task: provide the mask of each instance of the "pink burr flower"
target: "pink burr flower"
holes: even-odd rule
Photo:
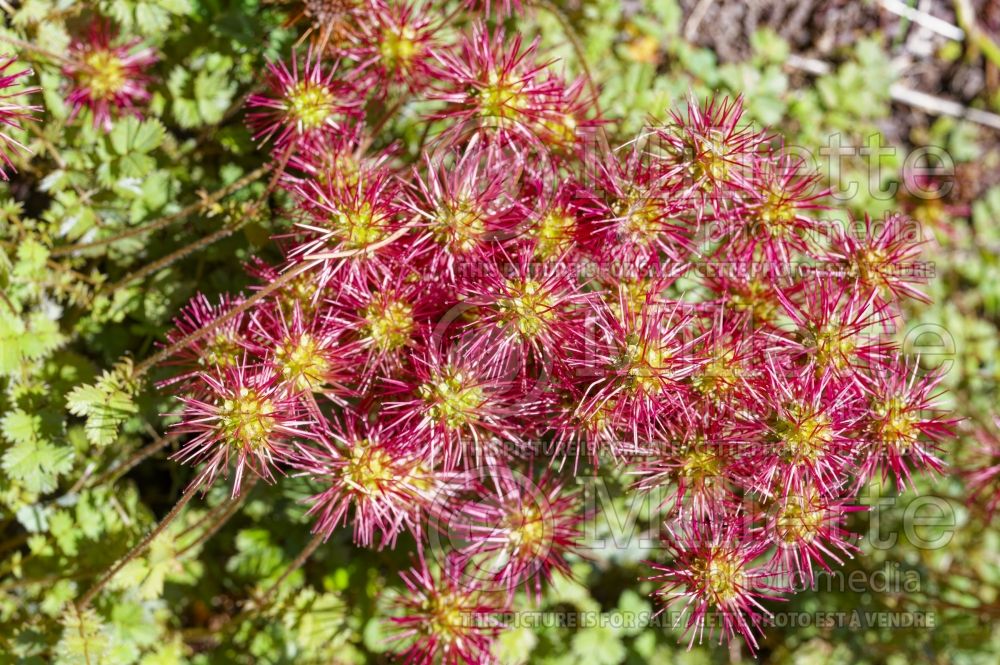
[[[535,61],[537,41],[524,48],[520,34],[508,41],[501,29],[491,32],[483,23],[476,23],[471,31],[453,50],[435,52],[438,61],[433,74],[443,84],[434,97],[446,103],[446,108],[433,117],[449,120],[459,136],[471,131],[499,138],[502,142],[532,139],[535,135],[533,129],[548,120],[560,121],[565,119],[563,112],[563,83],[553,76],[546,65]]]
[[[469,499],[459,506],[449,521],[450,537],[463,545],[456,551],[465,565],[466,573],[512,596],[522,586],[536,602],[540,601],[542,585],[550,581],[556,572],[571,576],[568,557],[579,555],[579,547],[582,537],[581,524],[587,518],[579,492],[572,491],[551,474],[543,474],[536,483],[514,472],[504,470],[474,488]]]
[[[399,396],[386,403],[386,415],[391,418],[393,426],[405,430],[414,446],[419,446],[427,459],[447,470],[453,470],[461,466],[488,466],[498,464],[523,445],[524,432],[519,424],[538,410],[538,406],[530,395],[520,395],[515,382],[508,377],[498,377],[493,373],[488,357],[482,353],[474,354],[459,344],[442,349],[439,341],[429,336],[427,343],[414,354],[410,376],[400,379],[387,379],[385,383],[391,394]],[[519,399],[517,403],[509,402],[510,398]]]
[[[389,91],[389,84],[403,87],[414,93],[424,88],[432,81],[433,52],[441,46],[437,33],[441,25],[433,19],[426,6],[416,2],[389,2],[385,0],[370,0],[368,10],[360,17],[358,27],[349,33],[347,43],[339,49],[345,56],[357,61],[359,70],[371,80],[377,93],[383,95]]]
[[[401,575],[405,590],[395,598],[394,613],[389,620],[392,631],[390,639],[398,644],[396,651],[402,661],[416,665],[465,665],[469,663],[494,663],[491,648],[501,629],[501,617],[510,609],[505,595],[464,576],[459,559],[453,556],[445,558],[436,572],[432,572],[421,549],[419,563]]]
[[[758,561],[771,544],[765,540],[748,537],[740,516],[726,515],[707,523],[695,522],[677,530],[668,528],[667,544],[674,559],[668,564],[650,564],[656,573],[648,579],[659,585],[654,594],[664,601],[666,608],[679,613],[674,623],[679,626],[683,620],[685,632],[690,633],[689,646],[703,641],[706,625],[709,630],[709,640],[719,629],[719,642],[737,635],[742,636],[753,651],[757,648],[755,629],[759,632],[761,620],[771,614],[762,603],[769,600],[777,600],[784,589],[776,584],[775,572]]]
[[[360,115],[361,98],[351,82],[338,75],[337,66],[325,70],[321,54],[310,49],[302,64],[294,52],[290,59],[290,65],[283,62],[269,63],[266,81],[268,89],[267,94],[254,94],[247,98],[247,109],[254,109],[247,114],[247,120],[254,133],[255,140],[266,142],[274,139],[278,151],[294,148],[302,148],[308,140],[321,134],[342,132],[348,119]]]
[[[436,471],[414,451],[398,443],[399,433],[387,431],[381,424],[371,424],[352,411],[345,411],[342,421],[321,443],[320,448],[309,448],[299,464],[307,474],[323,481],[328,487],[309,499],[310,513],[316,517],[315,531],[329,537],[333,531],[348,521],[352,521],[354,542],[361,546],[370,547],[377,542],[383,547],[394,545],[398,535],[405,529],[418,536],[427,512],[438,508],[441,501],[455,493],[459,475]]]
[[[791,483],[782,495],[777,498],[762,529],[763,533],[774,541],[773,565],[800,579],[792,580],[794,586],[814,582],[814,564],[824,571],[830,571],[830,561],[842,566],[845,558],[852,558],[859,549],[855,543],[859,539],[845,529],[844,522],[851,513],[866,510],[865,506],[853,505],[842,489],[825,490],[812,483]]]
[[[66,100],[72,107],[70,118],[75,117],[86,109],[91,112],[94,126],[109,132],[112,127],[112,118],[124,115],[141,116],[141,108],[150,101],[151,95],[147,88],[151,81],[146,71],[160,59],[154,49],[141,46],[143,40],[136,38],[116,45],[116,32],[107,22],[96,21],[91,24],[86,38],[78,39],[71,44],[69,61],[63,68],[64,73],[72,79],[72,86]]]
[[[919,471],[941,472],[945,464],[937,455],[941,440],[951,435],[955,422],[937,402],[940,392],[938,387],[943,378],[942,372],[922,373],[918,363],[899,358],[895,363],[876,374],[868,395],[869,407],[864,417],[859,476],[859,483],[871,478],[880,468],[882,479],[892,477],[902,489],[912,482],[912,472]]]
[[[20,130],[22,121],[34,121],[33,114],[42,111],[41,107],[22,103],[21,98],[39,92],[39,88],[26,88],[10,92],[6,89],[20,85],[23,79],[32,75],[32,70],[27,68],[7,74],[8,69],[17,62],[15,56],[0,56],[0,178],[7,181],[8,177],[3,167],[5,165],[13,169],[11,154],[26,150],[25,146],[8,133],[9,129]]]
[[[248,471],[267,481],[274,481],[275,471],[281,471],[296,454],[293,440],[312,438],[311,421],[303,416],[303,411],[295,397],[275,371],[248,366],[245,359],[241,363],[213,372],[203,372],[197,376],[200,380],[192,394],[180,398],[183,407],[175,432],[196,435],[184,444],[173,457],[182,463],[205,464],[196,481],[208,485],[218,476],[227,476],[231,466],[235,466],[232,494],[238,496],[245,475]]]

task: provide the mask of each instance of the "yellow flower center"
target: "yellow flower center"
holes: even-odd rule
[[[544,556],[550,546],[552,535],[552,531],[549,524],[541,510],[534,505],[515,506],[516,510],[507,516],[504,530],[507,534],[509,547],[513,551],[518,551],[520,556],[526,556],[531,559]]]
[[[689,445],[682,447],[680,451],[682,462],[679,472],[680,476],[696,484],[703,485],[709,485],[722,474],[722,465],[718,450],[714,450],[705,440],[698,440]]]
[[[308,131],[317,129],[324,125],[333,112],[335,99],[330,90],[325,86],[307,81],[303,81],[296,84],[286,92],[286,107],[288,113],[294,120],[301,130]]]
[[[475,381],[473,377],[463,370],[448,366],[438,373],[429,381],[418,388],[418,393],[429,406],[428,415],[433,419],[444,424],[450,429],[456,429],[473,422],[477,419],[477,411],[485,401],[484,391]]]
[[[718,548],[714,548],[707,559],[693,564],[692,569],[702,588],[715,606],[726,606],[738,598],[742,593],[747,583],[747,579],[744,569],[743,563],[736,554],[723,551]]]
[[[398,34],[390,30],[383,33],[383,40],[380,46],[380,52],[388,69],[408,70],[414,58],[419,52],[420,48],[415,40],[416,35],[410,26],[403,26]]]
[[[883,287],[887,284],[887,280],[883,273],[888,263],[888,258],[884,250],[867,248],[854,255],[853,261],[848,268],[852,275],[857,277],[864,282],[876,284]]]
[[[810,542],[818,535],[825,519],[826,515],[819,496],[814,489],[800,495],[792,495],[788,496],[777,518],[776,526],[778,537],[787,543]]]
[[[534,337],[544,330],[554,316],[553,309],[554,304],[550,294],[543,290],[540,282],[529,280],[508,280],[506,287],[507,296],[499,299],[497,305],[504,320],[514,325],[520,334],[526,337]]]
[[[499,119],[502,125],[518,117],[528,106],[528,97],[523,93],[524,83],[520,81],[510,81],[506,75],[498,72],[491,72],[487,85],[479,92],[478,103],[480,116]]]
[[[758,322],[768,322],[774,320],[777,310],[777,305],[764,284],[759,279],[751,279],[741,292],[734,293],[730,302],[736,311],[750,312]]]
[[[876,426],[877,434],[882,442],[891,446],[901,453],[906,453],[917,439],[919,435],[919,429],[917,425],[920,419],[917,412],[909,408],[903,397],[895,396],[875,405],[874,414],[878,418]]]
[[[462,606],[468,600],[462,595],[447,593],[449,594],[436,594],[427,601],[422,609],[430,618],[424,629],[428,635],[432,635],[442,642],[448,644],[460,639],[469,630],[470,613]]]
[[[431,223],[431,231],[435,240],[440,244],[458,253],[468,252],[475,248],[486,231],[485,224],[481,211],[470,201],[463,199],[451,205],[447,205],[440,209]]]
[[[387,452],[380,447],[372,446],[367,439],[362,439],[354,443],[351,451],[350,458],[344,470],[344,481],[360,494],[370,495],[382,492],[384,487],[396,479],[396,471],[393,460]]]
[[[82,84],[88,88],[93,99],[111,99],[124,88],[127,83],[125,65],[113,51],[103,49],[90,52],[83,57],[84,70],[82,76]]]
[[[726,158],[726,141],[724,136],[716,130],[711,130],[711,137],[699,137],[693,139],[680,129],[682,139],[686,142],[686,146],[680,157],[689,163],[688,172],[694,182],[700,181],[703,189],[708,190],[712,189],[714,183],[725,180],[729,173],[730,165]]]
[[[243,387],[235,397],[225,400],[218,410],[218,428],[224,440],[234,447],[246,451],[255,451],[266,447],[276,424],[275,415],[275,408],[272,402],[251,388]]]
[[[647,248],[656,238],[661,228],[660,221],[662,217],[660,205],[654,200],[634,194],[616,204],[611,208],[618,219],[619,233],[623,238],[627,242]]]
[[[303,389],[315,389],[321,386],[325,381],[325,376],[329,368],[329,363],[315,339],[307,333],[303,333],[296,342],[289,339],[275,348],[276,359],[281,367],[282,375],[295,383],[296,387]]]
[[[817,366],[817,370],[828,367],[836,369],[845,369],[850,363],[852,355],[856,349],[856,344],[850,336],[844,334],[840,328],[828,324],[820,328],[809,331],[812,338]]]
[[[236,336],[230,331],[222,330],[215,333],[205,346],[203,353],[199,354],[198,363],[204,366],[223,368],[237,365],[240,359],[241,351]]]
[[[549,259],[560,255],[570,248],[577,223],[575,217],[569,212],[559,209],[549,211],[540,221],[536,231],[537,242],[535,253],[539,259]]]
[[[413,309],[411,305],[405,302],[396,300],[391,300],[380,302],[374,302],[367,307],[362,314],[366,324],[366,331],[368,336],[381,351],[392,351],[401,348],[409,342],[414,326]]]
[[[740,368],[736,360],[736,353],[731,349],[720,349],[715,352],[711,358],[692,379],[693,386],[702,394],[708,396],[720,397],[729,392],[735,387],[740,375]]]
[[[570,113],[558,114],[544,119],[540,122],[543,131],[539,132],[541,136],[556,147],[570,146],[574,143],[577,137],[577,132],[578,122],[576,117]]]
[[[770,192],[758,212],[759,219],[766,231],[773,237],[787,237],[792,229],[792,225],[796,218],[796,210],[792,201],[787,198],[783,192]]]
[[[779,419],[774,428],[776,433],[784,447],[784,455],[790,461],[798,463],[815,461],[826,448],[832,443],[834,435],[831,419],[825,414],[813,411],[807,407],[797,404],[789,407],[787,417]]]
[[[626,386],[634,392],[643,392],[653,395],[658,394],[663,388],[662,379],[664,370],[672,356],[669,350],[657,340],[642,340],[636,333],[632,333],[627,336],[623,347],[613,363],[614,368],[627,370],[626,381]]]
[[[362,249],[379,241],[388,236],[387,219],[384,215],[377,214],[368,202],[363,202],[357,210],[340,210],[332,215],[330,221],[334,228],[336,235],[348,249]]]

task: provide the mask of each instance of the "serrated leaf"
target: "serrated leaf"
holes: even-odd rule
[[[94,445],[104,447],[116,439],[120,425],[139,410],[132,397],[134,386],[125,387],[116,372],[105,372],[95,384],[77,386],[67,395],[67,405],[71,414],[86,418],[85,430],[89,441]]]
[[[509,665],[517,665],[528,662],[532,652],[538,643],[538,638],[530,628],[521,626],[503,632],[498,637],[492,652],[499,662]]]
[[[579,658],[595,665],[616,665],[625,659],[627,652],[620,639],[610,627],[599,625],[581,631],[573,636],[571,643],[572,653]]]
[[[119,590],[133,589],[139,586],[149,573],[149,568],[144,558],[136,558],[127,562],[115,575],[108,584],[109,588]]]
[[[47,615],[54,617],[59,615],[60,613],[75,596],[76,589],[72,581],[68,579],[61,579],[46,590],[44,599],[40,606],[41,611]]]
[[[165,132],[163,125],[157,119],[150,119],[142,121],[132,115],[116,123],[109,137],[114,151],[119,155],[132,155],[136,153],[146,154],[157,148],[162,142]]]
[[[25,327],[21,318],[13,313],[6,306],[0,306],[0,374],[9,374],[17,370],[22,359],[20,348],[20,341],[24,335]]]
[[[49,252],[42,244],[30,238],[18,244],[17,253],[17,260],[14,265],[14,276],[23,279],[40,278],[44,273]]]
[[[63,553],[69,556],[75,556],[78,552],[77,543],[80,538],[71,515],[66,510],[57,510],[49,519],[49,532],[55,540],[57,545]]]
[[[20,347],[22,355],[27,359],[34,360],[48,356],[64,342],[64,338],[58,327],[58,323],[40,312],[34,312],[28,317],[27,334],[21,338]]]
[[[3,468],[10,477],[20,482],[30,491],[36,493],[46,493],[56,489],[58,476],[68,472],[72,467],[73,451],[68,448],[62,448],[43,440],[36,440],[17,443],[3,452],[2,463]]]
[[[158,6],[148,3],[141,3],[136,6],[135,15],[136,22],[140,30],[144,34],[151,35],[168,29],[170,25],[170,15],[166,10]]]
[[[137,602],[125,601],[115,605],[110,614],[110,623],[116,634],[125,640],[140,647],[146,647],[151,645],[156,641],[160,631],[149,608]]]
[[[67,406],[71,414],[78,416],[84,417],[88,416],[95,407],[94,405],[98,403],[102,400],[104,395],[100,388],[95,385],[85,385],[75,387],[67,396]]]
[[[14,444],[34,441],[38,439],[41,426],[41,416],[26,413],[23,409],[17,409],[4,416],[0,423],[0,430],[7,439]]]
[[[146,154],[136,153],[131,153],[122,157],[118,162],[119,168],[119,173],[123,177],[114,183],[116,187],[122,188],[128,184],[128,181],[123,179],[139,179],[149,174],[156,167],[156,160]],[[134,190],[137,195],[141,191],[136,188]]]
[[[93,609],[79,610],[70,607],[63,615],[61,622],[63,626],[62,636],[55,648],[55,665],[79,665],[83,663],[107,663],[112,651],[112,641],[107,627]]]

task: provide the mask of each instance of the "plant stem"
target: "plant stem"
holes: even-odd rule
[[[108,294],[113,293],[127,286],[133,282],[144,278],[167,267],[191,254],[220,240],[231,235],[249,221],[249,216],[237,223],[225,226],[208,235],[173,252],[128,274],[120,280],[101,290],[100,294]]]
[[[240,612],[229,618],[220,626],[214,629],[211,636],[205,636],[212,639],[216,648],[221,642],[221,638],[227,630],[238,627],[241,623],[254,614],[268,608],[271,601],[281,585],[288,577],[302,566],[315,551],[324,540],[322,533],[318,533],[313,536],[300,553],[291,563],[277,580],[256,600],[249,600],[244,608]]]
[[[108,481],[112,482],[142,461],[166,446],[171,444],[181,438],[176,433],[162,437],[157,437],[156,440],[135,452],[123,462],[112,467],[86,484],[84,489],[90,489],[101,485]]]
[[[361,141],[355,153],[356,158],[360,157],[370,146],[375,137],[379,132],[399,110],[403,105],[406,98],[401,98],[392,104],[367,133],[366,138]]]
[[[180,514],[183,509],[190,501],[203,483],[205,476],[203,471],[190,485],[174,506],[155,527],[148,532],[145,537],[106,571],[98,581],[93,584],[75,604],[78,611],[85,609],[106,584],[128,563],[145,552],[151,544]]]
[[[550,0],[537,0],[537,5],[550,13],[558,21],[571,45],[582,70],[589,90],[593,98],[593,103],[598,115],[603,115],[599,99],[599,90],[586,58],[584,49],[576,31],[563,11]]]
[[[210,526],[194,541],[176,553],[176,558],[181,559],[189,552],[203,544],[216,534],[240,508],[249,495],[250,491],[257,481],[257,477],[253,476],[249,479],[239,497],[225,501],[219,506],[224,508],[221,514],[215,515],[216,509],[214,509],[194,526],[187,530],[191,531],[207,521],[211,521]]]
[[[17,47],[37,54],[61,64],[68,64],[72,61],[65,57],[14,37],[7,35],[1,35],[0,41],[6,42]]]
[[[300,568],[324,541],[325,539],[323,532],[319,532],[314,535],[292,563],[286,569],[283,573],[264,593],[253,605],[248,611],[252,613],[266,609],[281,585],[290,575]]]
[[[212,332],[290,282],[322,261],[344,259],[373,252],[380,248],[392,243],[414,227],[418,218],[414,218],[390,236],[376,243],[358,249],[319,253],[307,256],[307,260],[290,269],[240,304],[201,328],[193,332],[167,347],[135,366],[132,375],[132,379],[138,379],[148,372],[151,368],[161,363],[179,350],[191,344]]]
[[[267,609],[281,585],[288,577],[302,566],[325,539],[321,532],[314,535],[295,559],[289,565],[279,578],[257,599],[249,601],[244,609],[227,621],[224,627],[235,627],[254,614]]]
[[[155,366],[167,359],[179,350],[191,344],[212,332],[285,285],[312,267],[314,263],[301,263],[280,276],[272,282],[238,305],[201,328],[189,334],[135,366],[132,375],[132,379],[138,379]]]
[[[989,34],[980,27],[976,20],[975,10],[969,0],[956,0],[954,6],[957,20],[960,26],[966,33],[971,43],[977,47],[994,66],[1000,67],[1000,46],[991,38]]]
[[[80,243],[53,248],[50,255],[56,257],[107,245],[136,236],[157,231],[185,218],[202,208],[210,206],[258,179],[271,170],[272,165],[268,164],[259,168],[227,186],[176,212],[157,219],[145,225],[133,228],[114,236],[84,243]]]
[[[206,247],[232,234],[253,218],[261,206],[276,186],[292,153],[293,146],[289,145],[283,154],[266,189],[243,213],[243,217],[235,224],[227,225],[211,234],[201,238],[142,268],[129,274],[101,292],[112,293],[126,286],[133,281],[144,278],[148,275],[163,269],[201,248]]]

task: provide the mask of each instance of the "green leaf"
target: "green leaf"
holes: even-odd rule
[[[600,665],[616,665],[624,660],[627,654],[626,650],[621,641],[611,628],[604,626],[595,626],[581,631],[574,636],[571,642],[571,649],[573,654],[589,664]]]
[[[93,609],[79,610],[72,608],[65,612],[62,618],[63,631],[62,636],[55,649],[55,665],[79,665],[83,663],[106,663],[111,655],[112,643],[108,628]]]
[[[164,31],[169,28],[171,19],[169,13],[162,8],[149,3],[140,3],[135,10],[135,16],[136,22],[141,32],[145,34],[153,34]]]
[[[789,46],[787,42],[771,29],[767,28],[763,28],[755,31],[750,38],[750,43],[755,55],[759,57],[766,62],[781,65],[787,60],[789,53]]]
[[[77,543],[81,535],[77,530],[71,515],[67,511],[61,510],[57,510],[49,519],[49,531],[61,551],[68,556],[75,556],[78,552]]]
[[[530,657],[538,642],[538,638],[530,628],[523,626],[503,631],[498,637],[492,652],[499,662],[508,665],[515,665],[529,662]]]
[[[142,658],[139,665],[181,665],[186,662],[183,656],[185,649],[180,635],[176,635],[172,641],[160,647],[154,652]]]
[[[103,447],[110,444],[116,439],[120,426],[131,416],[138,412],[138,407],[132,399],[136,388],[127,378],[131,371],[131,365],[126,365],[109,372],[104,372],[95,384],[78,386],[71,391],[67,397],[67,405],[71,414],[87,418],[85,427],[88,440],[94,445]]]
[[[162,142],[165,130],[162,124],[156,119],[141,121],[132,115],[116,123],[110,135],[111,144],[115,152],[120,155],[127,155],[135,152],[147,153],[157,148]]]
[[[32,312],[28,318],[27,333],[21,340],[20,347],[22,355],[29,360],[34,360],[46,357],[58,348],[66,340],[58,328],[58,323],[41,312]]]
[[[18,443],[7,449],[2,456],[2,467],[10,477],[21,482],[30,492],[45,493],[53,491],[56,487],[56,482],[59,475],[67,473],[72,467],[73,451],[67,448],[62,448],[40,439]]]
[[[0,374],[10,374],[19,368],[22,358],[21,343],[25,330],[24,322],[4,305],[0,303]]]
[[[647,600],[631,589],[627,589],[620,595],[618,608],[623,616],[622,627],[622,633],[632,636],[642,633],[645,628],[642,618],[650,616],[653,607]]]
[[[66,606],[74,597],[76,593],[76,589],[73,582],[68,579],[61,579],[49,588],[45,593],[45,597],[40,607],[41,611],[50,616],[57,617]]]
[[[148,609],[139,603],[126,601],[116,604],[110,612],[110,623],[115,633],[125,640],[140,647],[151,646],[157,639],[159,632],[157,625]]]
[[[29,492],[44,493],[55,489],[58,476],[69,471],[72,466],[73,451],[69,448],[58,447],[44,439],[41,434],[42,423],[40,415],[30,414],[21,409],[16,409],[6,415],[0,423],[0,428],[5,438],[13,444],[3,452],[2,465],[10,478],[21,482]]]
[[[229,559],[226,565],[227,570],[243,578],[262,581],[270,577],[279,575],[284,561],[284,554],[282,548],[271,542],[271,533],[265,529],[256,528],[241,530],[236,539],[236,545],[237,553]]]
[[[17,252],[17,260],[14,266],[14,277],[22,279],[42,279],[45,273],[46,263],[49,256],[48,250],[40,243],[30,237],[18,245]]]
[[[41,416],[26,413],[23,409],[17,409],[4,416],[0,423],[0,429],[5,438],[16,444],[21,443],[32,442],[38,439],[41,428]]]

